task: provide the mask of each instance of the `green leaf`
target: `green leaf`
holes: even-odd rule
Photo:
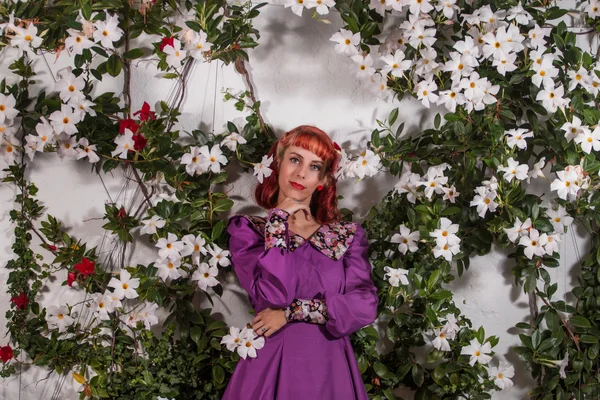
[[[113,54],[108,58],[106,66],[107,70],[107,71],[111,76],[115,77],[119,75],[121,71],[122,68],[121,61],[117,55]]]
[[[419,364],[414,364],[412,368],[412,373],[413,379],[416,385],[420,387],[423,384],[424,380],[424,372],[423,367]]]
[[[123,54],[123,58],[127,60],[131,60],[139,58],[144,56],[144,51],[140,48],[136,48],[128,51]]]
[[[583,328],[589,328],[592,326],[591,325],[588,319],[582,316],[578,315],[577,315],[570,318],[569,321],[573,326]]]
[[[213,380],[219,384],[223,383],[225,379],[225,372],[222,366],[217,364],[212,366],[212,370],[213,376]]]
[[[399,113],[399,109],[397,108],[395,108],[395,109],[391,111],[388,117],[389,126],[391,127],[395,123]]]

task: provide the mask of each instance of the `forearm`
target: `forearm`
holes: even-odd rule
[[[328,319],[327,307],[325,301],[321,299],[295,299],[284,311],[287,322],[306,322],[318,324],[325,324]]]

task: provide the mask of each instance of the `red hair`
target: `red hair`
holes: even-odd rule
[[[312,152],[323,160],[324,164],[323,175],[327,177],[327,182],[321,191],[315,190],[312,195],[310,206],[311,214],[321,225],[341,220],[341,216],[337,203],[336,185],[337,181],[334,175],[338,167],[340,157],[332,140],[325,132],[313,126],[301,125],[291,130],[273,144],[268,154],[274,158],[270,167],[274,172],[268,177],[264,178],[263,183],[259,183],[255,190],[255,201],[262,207],[268,210],[276,207],[279,191],[278,178],[279,164],[283,157],[287,148],[292,145],[303,148]]]

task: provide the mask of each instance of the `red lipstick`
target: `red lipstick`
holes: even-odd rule
[[[302,185],[298,183],[294,182],[290,182],[291,185],[298,190],[304,190],[305,187]]]

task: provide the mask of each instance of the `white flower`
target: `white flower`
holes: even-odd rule
[[[372,67],[373,63],[372,55],[368,54],[364,56],[357,54],[351,57],[356,65],[356,76],[359,80],[364,81],[369,81],[375,72],[375,69]]]
[[[52,305],[47,308],[46,317],[47,324],[49,329],[58,328],[58,333],[64,333],[67,327],[73,325],[75,321],[72,317],[68,315],[69,312],[67,307],[63,305],[59,307]]]
[[[190,152],[183,155],[180,162],[181,165],[186,165],[186,169],[187,173],[191,175],[200,174],[206,172],[208,167],[208,162],[205,157],[201,152],[199,147],[195,146],[190,146]]]
[[[12,94],[6,95],[0,93],[0,123],[1,123],[8,119],[12,119],[16,117],[19,112],[15,109],[16,101]]]
[[[353,34],[350,30],[341,29],[340,31],[333,34],[330,40],[336,42],[335,51],[342,54],[353,55],[358,53],[357,46],[360,42],[360,34],[358,33]],[[289,1],[298,1],[296,0],[286,0]]]
[[[525,247],[524,252],[527,258],[532,259],[534,255],[541,257],[545,255],[546,253],[543,247],[547,244],[547,236],[545,233],[540,235],[538,230],[531,228],[528,236],[522,236],[518,244]]]
[[[382,74],[386,75],[389,73],[396,77],[400,77],[405,76],[403,72],[409,69],[412,64],[412,60],[405,60],[405,53],[401,50],[396,50],[392,56],[391,54],[381,57],[381,61],[382,61],[386,64],[381,70]]]
[[[16,158],[20,153],[17,146],[20,146],[20,141],[15,137],[11,135],[5,135],[0,143],[0,155],[5,162],[9,165],[13,164]]]
[[[198,263],[200,258],[200,254],[206,255],[207,253],[206,246],[205,248],[206,241],[200,233],[196,236],[189,234],[182,237],[182,241],[185,245],[184,249],[181,251],[181,255],[184,256],[192,255],[192,259],[194,263]]]
[[[482,37],[486,44],[484,44],[482,49],[484,57],[488,59],[491,55],[494,58],[504,58],[511,52],[513,47],[512,42],[508,41],[509,37],[504,27],[500,27],[495,34],[492,32],[487,33]]]
[[[453,86],[451,89],[439,92],[439,97],[436,104],[440,105],[443,104],[451,113],[456,111],[457,104],[464,104],[466,100],[465,99],[464,95],[460,92],[460,88],[457,86]]]
[[[483,344],[479,343],[478,339],[472,339],[469,346],[463,347],[461,351],[461,356],[465,354],[470,356],[469,364],[472,366],[477,362],[481,364],[486,364],[490,361],[492,357],[488,355],[491,351],[491,343],[487,342]]]
[[[369,8],[373,10],[379,14],[383,17],[385,17],[387,7],[386,0],[370,0],[369,4]]]
[[[448,19],[452,19],[455,13],[459,8],[456,4],[456,0],[441,0],[436,6],[436,10],[439,11],[443,11],[444,16]]]
[[[434,258],[438,258],[441,256],[445,258],[448,262],[452,262],[452,256],[460,252],[460,246],[457,244],[448,244],[450,243],[441,244],[437,243],[433,250]]]
[[[514,368],[512,365],[504,368],[500,368],[492,367],[488,370],[491,379],[493,379],[496,386],[503,390],[505,389],[509,389],[513,386],[513,382],[510,378],[514,377]]]
[[[253,330],[247,330],[244,328],[246,330],[245,335],[241,344],[236,348],[238,355],[244,359],[247,357],[256,358],[257,354],[256,351],[264,347],[265,339],[263,336],[257,336]]]
[[[92,312],[94,312],[94,316],[99,319],[104,321],[110,319],[109,313],[113,312],[114,308],[111,296],[105,294],[99,293],[93,293],[91,296],[93,301]]]
[[[448,182],[448,177],[444,176],[440,169],[434,167],[430,167],[427,172],[425,176],[424,175],[425,180],[418,182],[418,186],[425,186],[424,192],[426,197],[430,200],[434,192],[438,194],[444,193],[443,187]]]
[[[561,360],[549,360],[550,363],[560,368],[559,374],[562,379],[566,379],[566,375],[565,370],[568,365],[569,356],[568,351],[565,353],[565,357]]]
[[[204,291],[206,291],[209,287],[213,287],[219,284],[219,281],[215,278],[218,274],[218,268],[215,266],[210,266],[206,263],[202,262],[199,266],[197,270],[193,274],[191,280],[197,282],[198,287]]]
[[[61,111],[57,110],[50,114],[49,119],[50,120],[55,132],[58,134],[64,132],[70,135],[72,135],[78,132],[77,128],[75,124],[79,123],[81,119],[81,116],[79,112],[75,112],[72,107],[68,105],[62,104],[61,107]]]
[[[460,243],[460,239],[455,233],[458,232],[459,226],[458,224],[454,224],[448,218],[442,217],[440,220],[440,228],[436,229],[432,232],[430,234],[431,237],[436,239],[436,244],[443,246],[444,244],[455,245]]]
[[[448,314],[446,317],[446,323],[444,327],[448,332],[453,332],[453,334],[457,333],[460,329],[458,322],[454,314]]]
[[[386,272],[384,275],[384,279],[389,276],[389,282],[391,286],[395,287],[399,287],[400,281],[404,285],[408,285],[409,283],[407,276],[409,272],[408,270],[400,268],[396,269],[387,266],[383,268]]]
[[[577,71],[569,70],[567,74],[570,80],[568,90],[571,91],[575,89],[578,85],[585,88],[589,87],[592,82],[592,78],[589,73],[584,67],[580,67]]]
[[[545,157],[543,157],[536,163],[535,163],[531,171],[528,173],[527,182],[529,185],[531,177],[532,178],[545,177],[545,176],[542,170],[545,166]]]
[[[82,32],[74,29],[68,28],[67,32],[70,36],[65,39],[65,45],[66,49],[76,55],[82,55],[84,49],[90,49],[94,44],[94,42],[88,39],[88,37]]]
[[[243,136],[236,132],[231,132],[230,134],[225,137],[221,143],[222,144],[227,147],[230,151],[236,151],[238,144],[243,144],[247,143],[247,141]]]
[[[43,152],[43,146],[39,144],[39,141],[37,136],[29,134],[29,135],[24,136],[27,143],[24,145],[24,149],[30,160],[32,161],[37,151]]]
[[[26,51],[35,48],[39,47],[42,43],[43,39],[37,35],[38,29],[34,24],[30,22],[26,29],[18,26],[13,26],[12,29],[15,33],[11,40],[11,46],[21,48],[19,49]]]
[[[74,97],[79,97],[84,95],[80,92],[82,91],[85,85],[84,77],[83,74],[77,77],[73,73],[63,74],[62,78],[56,83],[55,88],[59,93],[61,100],[66,103]]]
[[[186,56],[187,52],[181,49],[181,42],[177,39],[173,39],[173,45],[168,45],[163,48],[163,53],[167,54],[166,61],[168,65],[174,68],[178,68],[182,66],[182,61]]]
[[[72,136],[67,134],[63,132],[57,137],[58,143],[58,149],[57,154],[58,152],[59,157],[63,158],[65,157],[74,159],[78,156],[77,147],[76,149],[77,143],[76,136]]]
[[[565,131],[565,137],[568,143],[572,141],[572,140],[581,135],[589,132],[591,130],[586,126],[582,126],[582,122],[577,116],[573,116],[573,122],[565,122],[561,127],[562,130]]]
[[[125,269],[121,269],[119,279],[112,277],[107,286],[114,288],[113,293],[120,301],[124,298],[130,299],[137,298],[138,295],[135,289],[138,288],[140,282],[139,278],[131,278],[131,274]]]
[[[408,170],[403,172],[398,183],[393,188],[400,194],[407,193],[407,200],[415,205],[416,197],[420,194],[417,188],[418,188],[421,177],[419,174],[410,172]]]
[[[561,234],[565,232],[565,228],[571,225],[574,219],[567,212],[563,206],[559,205],[557,210],[555,210],[550,208],[546,210],[546,213],[554,227],[554,231]]]
[[[399,229],[400,233],[395,233],[391,238],[390,242],[394,243],[398,243],[398,250],[404,254],[408,251],[415,252],[419,249],[416,242],[420,240],[420,232],[418,231],[411,232],[409,228],[402,224]]]
[[[107,49],[114,49],[113,43],[121,39],[123,33],[122,29],[118,27],[119,20],[117,15],[110,16],[106,12],[106,20],[104,21],[99,20],[94,22],[95,31],[93,33],[94,40],[101,43],[102,46]]]
[[[335,1],[333,0],[308,0],[307,2],[307,6],[305,6],[309,9],[314,8],[316,8],[317,13],[320,15],[324,15],[329,13],[329,8],[331,8],[335,7]]]
[[[492,65],[496,67],[498,72],[505,77],[506,72],[511,72],[517,69],[516,63],[517,55],[514,53],[508,53],[510,54],[505,54],[498,57],[493,60]]]
[[[207,246],[208,251],[212,256],[209,262],[209,266],[215,266],[220,265],[218,266],[226,267],[230,265],[231,263],[228,257],[231,255],[230,251],[221,249],[218,245],[213,243],[212,246]]]
[[[165,283],[169,279],[177,279],[182,277],[181,270],[180,271],[181,261],[179,258],[175,259],[162,258],[157,260],[155,266],[158,270],[157,274]]]
[[[516,3],[518,5],[511,7],[508,11],[506,19],[510,21],[515,20],[518,24],[523,25],[528,25],[530,20],[532,19],[532,16],[524,9],[520,3]]]
[[[516,129],[511,129],[505,132],[505,136],[508,136],[507,140],[507,144],[512,150],[516,145],[520,149],[526,149],[527,145],[526,138],[533,137],[533,132],[523,128]]]
[[[158,317],[154,314],[159,307],[157,303],[151,302],[145,302],[144,307],[137,315],[139,320],[143,322],[146,329],[149,330],[151,329],[151,326],[158,324]]]
[[[143,226],[140,231],[140,234],[157,234],[157,228],[162,228],[165,226],[166,222],[164,219],[156,215],[154,215],[150,218],[142,221]]]
[[[115,309],[120,308],[122,308],[122,304],[118,296],[114,293],[107,289],[106,289],[103,295],[110,299],[112,307]]]
[[[514,243],[522,236],[528,235],[528,231],[532,226],[532,222],[530,218],[528,218],[523,222],[516,216],[516,220],[512,228],[503,228],[509,240]]]
[[[229,351],[234,351],[243,343],[245,332],[242,335],[242,331],[238,328],[234,326],[229,327],[229,333],[223,337],[220,343],[225,345]]]
[[[362,151],[356,162],[354,171],[356,175],[361,179],[367,176],[374,176],[377,172],[380,165],[380,156],[375,153],[369,149]]]
[[[117,145],[116,149],[111,152],[111,154],[113,157],[117,155],[122,159],[126,159],[129,151],[133,151],[134,149],[133,132],[129,128],[125,128],[124,133],[119,135],[114,139],[114,143]]]
[[[212,172],[217,173],[221,172],[221,163],[224,167],[227,164],[228,160],[223,154],[221,149],[219,145],[215,144],[210,150],[207,145],[202,146],[199,151],[202,156],[203,154],[205,161],[206,159],[207,168],[211,170]]]
[[[4,136],[13,136],[15,135],[17,131],[16,126],[14,126],[14,121],[7,119],[6,119],[2,122],[0,122],[0,139],[1,141]],[[53,130],[52,128],[48,123],[48,126],[50,126],[50,130],[53,134]],[[42,121],[46,121],[44,117],[41,117]],[[39,126],[42,123],[38,123]],[[36,125],[36,129],[37,131],[37,127]]]
[[[307,7],[305,3],[307,2],[304,0],[285,0],[284,5],[285,9],[291,7],[292,12],[297,15],[302,17],[302,12],[305,7]]]
[[[92,116],[96,116],[96,111],[90,107],[97,105],[95,103],[87,99],[81,93],[81,96],[74,96],[69,100],[68,105],[72,106],[75,112],[79,112],[82,120],[88,113]]]
[[[536,74],[532,76],[531,80],[537,87],[541,87],[542,85],[546,88],[550,88],[554,87],[554,82],[553,78],[557,77],[559,70],[555,67],[554,67],[552,58],[544,56],[541,65],[533,64],[533,66],[537,68],[536,70]]]
[[[257,178],[260,183],[263,183],[264,177],[268,177],[272,174],[273,170],[269,168],[269,167],[273,161],[273,156],[263,155],[261,162],[254,165],[254,174]]]
[[[186,45],[186,49],[194,59],[203,59],[205,51],[206,52],[212,49],[212,43],[207,41],[207,34],[203,31],[198,32],[192,31],[192,38],[190,42]]]
[[[564,88],[561,84],[554,88],[550,88],[546,87],[538,93],[535,100],[541,100],[543,105],[549,113],[554,113],[560,107],[564,107],[570,102],[570,98],[563,98],[564,92]]]
[[[541,47],[545,47],[545,37],[550,33],[551,29],[549,28],[543,28],[539,27],[537,22],[532,29],[528,32],[530,47],[536,49]]]
[[[596,18],[600,16],[600,1],[596,0],[588,0],[588,1],[585,5],[584,11],[587,12],[589,17],[592,18]]]
[[[76,149],[77,155],[76,157],[78,160],[87,157],[90,164],[91,163],[97,163],[100,159],[96,152],[97,148],[96,145],[90,145],[87,138],[80,138],[78,145],[82,147]]]
[[[437,84],[431,79],[427,79],[418,83],[416,89],[417,93],[417,97],[422,103],[425,107],[429,108],[430,102],[434,103],[438,100],[438,96],[435,92],[438,88]]]
[[[547,241],[544,247],[545,254],[551,255],[559,252],[559,247],[558,243],[560,243],[561,239],[559,234],[550,234],[552,235],[547,235],[546,239]]]
[[[488,189],[484,186],[480,186],[475,189],[476,194],[470,204],[471,207],[476,206],[478,214],[483,219],[488,210],[491,212],[495,212],[498,204],[494,201],[498,194],[493,190]]]
[[[551,184],[551,190],[556,190],[558,195],[560,199],[566,200],[568,196],[571,201],[575,199],[580,188],[579,183],[579,176],[574,170],[565,171],[557,171],[557,177]]]
[[[593,148],[594,151],[600,151],[600,127],[596,127],[592,132],[587,131],[580,134],[574,139],[576,143],[580,144],[583,152],[589,154]]]
[[[444,192],[443,200],[449,200],[450,202],[454,204],[456,202],[456,198],[460,195],[460,193],[456,191],[456,189],[454,185],[453,184],[450,188],[446,187],[442,188]]]
[[[432,342],[432,344],[436,349],[444,351],[451,351],[451,348],[448,339],[454,339],[455,334],[454,331],[448,329],[445,327],[441,329],[438,328],[434,329],[435,338]]]
[[[178,240],[176,235],[170,232],[168,232],[167,238],[160,238],[157,242],[155,246],[159,248],[159,256],[163,259],[168,258],[172,260],[181,258],[181,252],[185,246],[183,242]]]
[[[526,179],[528,175],[529,167],[527,164],[519,164],[519,162],[515,160],[512,157],[507,160],[508,166],[500,166],[498,169],[499,172],[504,172],[504,179],[511,183],[513,178],[520,180]]]

